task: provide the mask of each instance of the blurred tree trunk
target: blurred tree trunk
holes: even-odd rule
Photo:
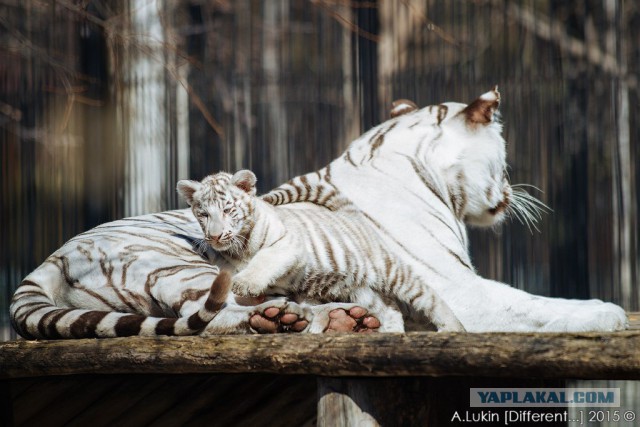
[[[359,96],[361,128],[365,131],[380,123],[386,116],[379,111],[378,76],[378,62],[379,54],[378,50],[379,34],[379,4],[377,0],[372,1],[356,0],[356,6],[360,3],[363,7],[357,8],[354,14],[356,19],[356,30],[353,35],[357,58],[357,68],[356,81],[359,85]],[[367,7],[364,3],[375,6]]]
[[[291,178],[288,173],[291,169],[288,146],[288,118],[285,101],[281,92],[283,81],[283,69],[282,65],[289,57],[284,39],[289,23],[289,0],[262,2],[263,11],[262,34],[262,64],[265,96],[264,101],[264,108],[266,108],[267,128],[270,135],[269,141],[270,145],[268,154],[269,158],[269,173],[278,182],[284,182]]]
[[[378,50],[379,98],[381,113],[385,118],[395,97],[393,83],[397,83],[397,77],[400,73],[409,69],[409,57],[411,52],[410,45],[422,31],[425,23],[423,19],[427,14],[428,2],[416,0],[393,0],[379,2],[379,18],[380,24]],[[410,96],[406,94],[401,96]]]
[[[342,102],[343,112],[342,117],[347,118],[343,122],[336,146],[339,154],[346,150],[350,143],[361,135],[366,130],[361,128],[361,123],[357,118],[361,117],[361,111],[357,96],[358,92],[358,86],[355,76],[357,72],[354,61],[354,53],[357,48],[354,42],[352,33],[345,29],[343,29],[340,43],[342,55],[341,61],[342,65]],[[346,4],[338,7],[339,14],[351,23],[354,19],[353,9]]]
[[[579,40],[585,40],[585,20],[593,16],[585,16],[585,9],[579,6],[580,0],[572,0],[560,3],[551,3],[550,15],[564,17],[565,28],[563,32],[552,38],[557,58],[561,59],[560,68],[563,74],[573,73],[576,77],[565,84],[562,110],[566,115],[559,124],[560,142],[554,146],[551,152],[554,173],[558,179],[558,185],[553,189],[557,192],[551,195],[552,205],[555,212],[570,219],[574,226],[569,228],[563,222],[553,222],[551,226],[554,243],[550,248],[550,262],[553,273],[551,287],[551,296],[585,298],[589,297],[588,282],[590,265],[587,261],[590,254],[588,227],[594,225],[587,222],[594,217],[588,211],[588,202],[590,182],[588,171],[588,153],[590,136],[587,129],[589,122],[589,97],[591,92],[589,87],[592,69],[587,66],[584,58],[574,58],[561,49],[561,41],[556,39],[572,37]],[[567,188],[571,188],[571,194],[566,193]]]
[[[254,29],[252,25],[251,6],[249,0],[239,0],[235,2],[237,10],[235,17],[237,21],[237,27],[245,31],[237,31],[236,44],[233,48],[234,55],[233,62],[234,69],[227,85],[231,88],[232,94],[229,98],[233,99],[233,105],[231,111],[225,111],[225,122],[229,131],[227,140],[232,141],[234,155],[232,161],[233,169],[252,167],[252,141],[251,134],[254,123],[252,109],[254,102],[254,89],[252,85],[252,39],[254,35]]]
[[[81,72],[88,77],[86,90],[82,95],[94,101],[94,105],[86,105],[80,104],[75,107],[81,116],[82,129],[81,133],[84,137],[83,164],[99,166],[84,168],[84,205],[86,228],[109,221],[121,214],[118,204],[113,202],[117,199],[117,182],[122,171],[120,166],[121,154],[115,141],[119,140],[114,124],[113,106],[109,96],[109,88],[112,83],[109,74],[107,37],[104,27],[85,21],[81,26],[81,36],[79,40],[79,60]],[[87,13],[104,20],[100,8],[91,3],[87,8]],[[52,123],[49,128],[56,128]]]
[[[640,72],[640,44],[632,41],[640,40],[640,10],[636,4],[631,2],[625,2],[625,9],[622,14],[622,18],[627,20],[625,25],[627,30],[625,46],[625,50],[619,51],[629,59],[626,65],[629,74],[625,77],[628,83],[629,93],[628,105],[630,109],[629,113],[630,143],[630,159],[632,167],[630,179],[632,187],[632,201],[631,206],[634,224],[630,232],[634,251],[634,274],[632,282],[633,297],[627,308],[636,311],[640,309],[640,261],[640,227],[638,215],[640,214],[640,84]]]
[[[605,40],[605,51],[614,53],[617,63],[618,75],[614,77],[612,86],[615,105],[612,112],[615,132],[615,144],[611,145],[613,162],[612,181],[612,215],[613,257],[619,261],[614,264],[614,282],[620,284],[620,295],[615,296],[636,308],[638,303],[638,292],[634,288],[638,281],[636,265],[638,245],[637,204],[633,163],[634,159],[630,145],[630,125],[629,84],[627,80],[627,39],[621,36],[628,31],[622,3],[604,1],[604,6],[607,25]]]
[[[124,5],[126,19],[123,23],[120,38],[122,48],[115,71],[120,82],[115,95],[119,109],[125,154],[124,215],[129,216],[164,210],[167,206],[163,193],[167,179],[166,173],[170,148],[170,136],[168,120],[166,80],[164,64],[165,58],[164,53],[165,33],[161,22],[164,11],[159,5],[164,4],[142,0],[131,0]]]

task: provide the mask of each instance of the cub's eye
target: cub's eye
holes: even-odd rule
[[[230,214],[232,210],[233,209],[228,207],[224,209],[223,212],[223,213],[228,215],[229,214]]]
[[[206,218],[208,217],[208,213],[205,211],[199,211],[197,214],[198,217],[202,218]]]

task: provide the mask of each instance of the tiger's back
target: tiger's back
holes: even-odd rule
[[[228,277],[218,277],[219,269],[192,249],[198,239],[199,230],[189,210],[182,210],[125,219],[105,224],[74,237],[46,259],[44,263],[25,278],[14,295],[10,309],[13,325],[21,335],[30,338],[48,338],[103,337],[137,335],[178,335],[198,333],[226,302],[229,286]]]
[[[497,87],[468,104],[445,103],[416,110],[411,106],[399,115],[373,128],[351,143],[347,150],[323,169],[323,179],[315,178],[313,173],[298,177],[262,196],[271,203],[286,203],[305,193],[304,181],[319,180],[318,185],[335,194],[332,198],[351,205],[363,213],[381,236],[385,246],[417,275],[441,296],[469,331],[611,331],[625,329],[628,321],[621,307],[597,300],[579,301],[536,296],[502,283],[482,278],[473,267],[468,250],[467,224],[483,227],[494,227],[509,216],[532,228],[547,206],[528,194],[521,186],[511,186],[508,179],[506,157],[506,144],[497,112],[501,100]],[[323,206],[323,201],[316,197],[307,200]]]

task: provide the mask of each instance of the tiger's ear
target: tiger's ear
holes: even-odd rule
[[[189,180],[180,180],[177,184],[177,191],[180,196],[191,206],[193,202],[193,196],[196,191],[200,189],[202,185],[200,182]]]
[[[480,124],[485,125],[494,121],[494,114],[498,108],[500,103],[500,95],[497,84],[494,89],[482,95],[467,106],[462,112],[464,115],[467,123],[474,124]]]
[[[234,174],[231,180],[232,183],[253,197],[256,193],[256,189],[255,187],[257,180],[255,174],[249,170],[240,170]]]
[[[391,110],[390,111],[390,118],[394,118],[407,113],[417,110],[418,106],[412,101],[407,99],[399,99],[394,101],[393,101]]]

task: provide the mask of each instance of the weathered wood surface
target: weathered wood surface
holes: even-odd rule
[[[640,379],[640,331],[626,331],[618,333],[549,334],[533,333],[512,334],[504,333],[469,334],[465,333],[442,333],[298,335],[225,336],[203,337],[132,338],[49,341],[14,341],[0,344],[0,379],[73,374],[114,374],[267,373],[336,376],[452,376],[614,379]]]
[[[0,427],[132,427],[149,426],[160,427],[217,426],[250,427],[261,426],[278,427],[313,426],[316,415],[316,378],[311,376],[288,376],[269,374],[257,374],[204,375],[79,375],[16,379],[0,381]]]
[[[318,377],[318,388],[317,427],[386,426],[432,426],[469,425],[468,422],[452,423],[453,414],[457,412],[464,417],[467,410],[473,412],[479,408],[469,408],[469,391],[471,387],[480,388],[497,387],[510,388],[521,387],[532,388],[565,387],[566,382],[562,380],[546,380],[526,378],[419,377],[372,378],[368,377]],[[532,412],[554,413],[566,411],[563,407],[557,408],[545,407],[543,408],[526,408]],[[558,422],[543,423],[545,427],[566,426],[566,423]],[[519,427],[533,424],[517,423]],[[496,425],[486,423],[482,425]]]
[[[418,378],[357,378],[319,377],[318,382],[318,402],[316,427],[323,427],[379,426],[384,425],[388,426],[401,425],[411,426],[426,425],[429,420],[429,413],[433,411],[429,395],[432,388],[428,379]]]

